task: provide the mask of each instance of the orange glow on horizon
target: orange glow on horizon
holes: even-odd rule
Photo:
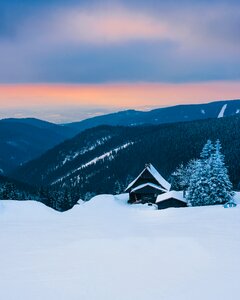
[[[117,84],[95,84],[77,85],[55,84],[22,84],[0,85],[0,107],[5,108],[43,106],[66,105],[70,106],[75,105],[125,107],[160,106],[165,106],[184,103],[196,103],[207,102],[217,100],[240,99],[240,81],[217,81],[215,82],[192,83],[176,84],[155,83]]]

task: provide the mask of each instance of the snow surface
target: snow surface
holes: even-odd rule
[[[74,160],[77,156],[82,155],[93,150],[99,146],[104,144],[104,143],[110,139],[111,139],[111,136],[109,135],[107,136],[95,141],[95,143],[89,147],[85,147],[79,151],[75,152],[70,155],[65,156],[63,160],[61,165],[63,165],[70,161]]]
[[[129,146],[135,144],[132,142],[128,142],[130,143],[126,143],[107,152],[106,152],[100,156],[96,157],[88,162],[73,170],[50,184],[53,185],[57,183],[62,181],[63,179],[68,177],[74,173],[88,167],[89,166],[97,163],[98,162],[107,158],[110,160],[114,159],[114,155],[120,151],[128,147]]]
[[[220,118],[224,117],[224,113],[227,107],[227,104],[224,104],[226,105],[222,105],[224,106],[222,107],[220,112],[218,116],[218,118]]]
[[[76,206],[68,212],[60,213],[50,209],[39,203],[28,201],[0,201],[0,299],[7,300],[122,300],[193,300],[236,300],[240,299],[239,277],[240,273],[240,207],[225,209],[221,206],[193,208],[175,208],[158,211],[144,205],[127,205],[127,195],[122,195],[117,198],[110,195],[102,195],[94,198],[90,201]]]
[[[113,155],[117,153],[119,151],[126,148],[134,143],[132,142],[128,143],[125,143],[125,144],[110,151],[105,153],[102,155],[93,159],[80,167],[80,168],[76,169],[78,170],[88,167],[90,165],[95,164],[100,160],[102,160],[106,158],[106,157],[110,157],[113,158]]]

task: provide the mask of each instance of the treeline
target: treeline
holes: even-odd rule
[[[27,191],[22,190],[17,187],[14,183],[10,182],[5,182],[7,183],[1,183],[0,186],[0,199],[3,200],[33,200],[37,199],[37,196],[32,194]]]
[[[34,192],[30,192],[25,190],[19,189],[14,183],[10,182],[0,183],[0,200],[34,200],[42,203],[54,209],[62,212],[70,209],[76,204],[79,199],[79,193],[76,189],[72,190],[68,188],[59,190],[47,187],[43,188],[42,187]]]
[[[138,175],[146,163],[152,163],[167,180],[171,180],[171,175],[181,163],[185,165],[192,159],[198,158],[202,148],[208,139],[215,141],[219,138],[223,148],[222,152],[225,157],[225,161],[234,190],[238,189],[240,178],[240,116],[237,116],[182,123],[168,124],[156,126],[130,127],[119,127],[103,126],[90,129],[52,149],[38,159],[28,163],[12,174],[16,178],[37,186],[49,187],[64,194],[65,188],[70,189],[72,194],[78,194],[79,198],[87,200],[94,194],[116,193],[123,192],[130,181]],[[83,168],[80,167],[126,143],[130,143],[128,147],[112,153]],[[108,138],[105,142],[101,143],[104,138]]]
[[[53,189],[54,188],[41,187],[38,193],[38,201],[40,201],[46,205],[58,211],[64,212],[70,209],[78,202],[79,198],[79,193],[76,189],[72,190],[68,188],[63,189],[59,190]]]
[[[74,189],[75,186],[80,187],[80,197],[85,199],[86,195],[90,192],[97,194],[123,192],[127,186],[141,171],[146,163],[151,162],[167,180],[171,180],[171,175],[181,163],[185,165],[192,159],[198,158],[202,148],[208,139],[215,140],[219,139],[221,142],[226,165],[228,167],[230,179],[235,190],[239,189],[240,173],[240,118],[238,116],[226,118],[166,125],[137,128],[132,128],[136,134],[132,139],[133,144],[126,148],[114,154],[114,158],[107,157],[88,167],[71,174],[71,166],[68,170],[70,176],[55,184],[59,189],[63,186],[68,186]],[[97,154],[99,156],[114,148],[104,144],[102,147],[102,152]],[[92,159],[97,155],[89,156],[88,160]],[[81,165],[76,162],[76,166]],[[48,174],[47,178],[51,178]]]

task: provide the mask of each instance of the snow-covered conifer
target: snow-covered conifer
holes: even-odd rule
[[[233,195],[232,186],[232,184],[229,178],[228,171],[225,165],[224,159],[224,155],[221,152],[221,145],[219,140],[217,140],[215,146],[215,151],[213,155],[212,156],[212,169],[211,171],[212,175],[211,179],[212,187],[211,198],[212,204],[224,203],[231,200]]]
[[[211,175],[211,168],[209,164],[206,164],[206,162],[202,160],[198,160],[196,163],[195,170],[190,179],[189,186],[187,192],[187,197],[188,205],[191,206],[197,206],[208,205],[210,204],[210,200],[209,195],[210,197],[211,183],[210,179]]]
[[[224,203],[230,200],[233,196],[232,187],[224,161],[224,156],[221,152],[221,145],[219,139],[214,146],[210,140],[204,146],[200,156],[202,158],[197,162],[194,173],[191,175],[187,192],[187,198],[189,205],[194,206],[206,205],[210,205]]]
[[[210,158],[210,157],[214,152],[214,146],[211,140],[208,140],[206,144],[204,146],[200,155],[200,158],[204,160],[206,160]]]
[[[187,165],[180,164],[178,168],[172,173],[171,177],[172,187],[177,190],[185,190],[189,187],[190,179],[192,175],[195,171],[196,164],[197,160],[191,159],[187,164]]]

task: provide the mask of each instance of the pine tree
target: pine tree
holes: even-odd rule
[[[189,186],[190,182],[190,179],[192,175],[195,171],[197,160],[195,160],[193,159],[188,162],[186,166],[185,166],[182,164],[172,173],[171,178],[170,180],[172,184],[172,188],[178,190],[182,190],[186,191]]]
[[[73,200],[73,195],[71,193],[70,189],[65,189],[64,193],[62,206],[62,210],[64,210],[64,211],[72,208],[74,205],[75,204]]]
[[[116,182],[114,184],[114,193],[118,194],[122,192],[123,190],[123,189],[119,181],[117,179]]]
[[[51,193],[52,203],[53,203],[52,207],[58,211],[64,211],[64,193],[60,191],[52,191]]]
[[[9,191],[10,189],[9,195],[9,199],[16,200],[20,199],[19,198],[19,194],[18,196],[16,188],[14,184],[10,183],[9,186]]]
[[[214,146],[211,140],[208,140],[206,144],[204,146],[200,155],[200,158],[204,160],[205,160],[209,159],[214,152]]]
[[[202,160],[198,160],[196,164],[195,172],[192,174],[187,192],[187,197],[188,205],[191,206],[197,206],[208,205],[210,204],[210,200],[211,182],[210,183],[211,171],[210,164],[206,164],[206,162]]]
[[[185,166],[182,164],[180,164],[177,168],[171,175],[169,179],[169,180],[171,183],[171,185],[172,189],[176,190],[180,190],[184,188],[182,183],[184,176],[185,170]]]
[[[195,171],[192,175],[190,181],[189,187],[187,193],[187,198],[189,205],[194,206],[207,205],[211,205],[224,203],[230,200],[233,196],[232,187],[228,174],[227,169],[224,163],[224,157],[221,151],[221,145],[218,139],[215,145],[210,141],[204,146],[200,156],[201,158],[198,162],[196,166]]]
[[[225,165],[224,159],[224,155],[221,152],[221,148],[222,148],[219,140],[217,140],[215,146],[215,152],[212,156],[212,176],[211,180],[212,184],[212,189],[211,198],[212,204],[218,204],[225,203],[231,200],[233,195],[232,186],[232,184],[230,180],[228,175],[228,171]]]

